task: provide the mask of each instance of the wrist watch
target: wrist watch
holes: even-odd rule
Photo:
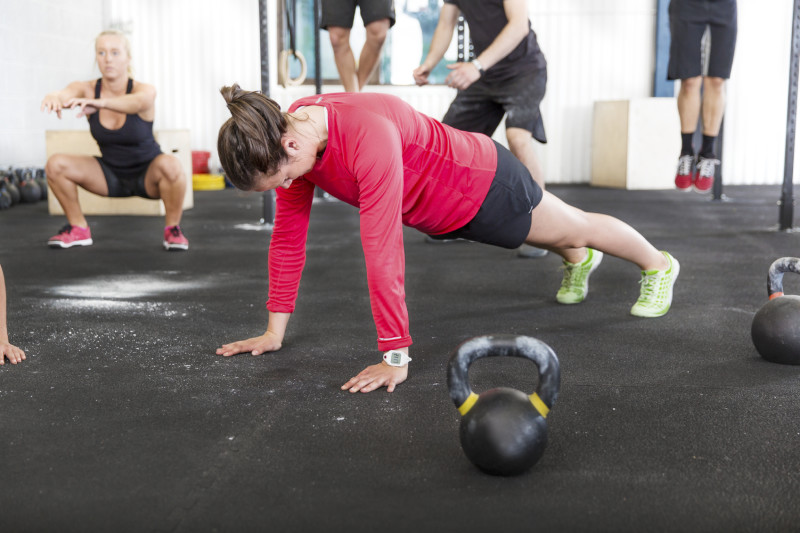
[[[482,76],[486,73],[485,72],[480,62],[476,59],[475,59],[471,61],[471,64],[478,70],[480,75]]]
[[[383,360],[390,366],[399,367],[404,366],[412,360],[407,354],[401,351],[397,350],[390,350],[385,352],[383,356]]]

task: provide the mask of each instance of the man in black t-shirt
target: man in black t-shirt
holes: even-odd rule
[[[450,44],[460,12],[467,22],[476,57],[471,61],[447,65],[451,71],[444,83],[459,90],[441,122],[459,129],[492,135],[505,115],[506,119],[506,133],[509,149],[528,169],[531,175],[541,188],[545,188],[544,176],[533,146],[532,137],[543,144],[547,141],[539,105],[545,94],[547,74],[545,58],[539,46],[528,16],[526,0],[444,0],[428,55],[414,73],[415,82],[419,85],[427,85],[429,74],[443,57]],[[546,251],[526,248],[520,254],[529,257],[545,256]]]

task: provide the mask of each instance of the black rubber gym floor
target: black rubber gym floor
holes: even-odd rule
[[[25,363],[0,366],[0,531],[446,531],[797,531],[800,523],[800,367],[776,365],[759,358],[749,338],[752,316],[766,300],[766,271],[774,258],[799,255],[797,234],[777,231],[779,187],[727,187],[727,203],[674,191],[620,191],[577,186],[552,186],[550,190],[575,206],[621,217],[680,260],[682,268],[670,314],[660,319],[637,319],[628,313],[639,291],[637,267],[609,256],[593,276],[589,299],[578,306],[559,306],[554,299],[561,277],[559,258],[520,259],[511,251],[472,243],[428,244],[417,231],[406,229],[407,297],[414,340],[410,377],[393,393],[349,394],[338,387],[378,357],[354,208],[334,201],[314,205],[302,291],[283,349],[271,355],[224,358],[214,355],[218,345],[264,332],[268,232],[258,228],[262,197],[231,190],[195,193],[195,208],[186,212],[182,226],[192,245],[188,253],[160,251],[163,218],[155,217],[91,217],[94,247],[50,251],[44,243],[64,222],[47,214],[46,204],[20,205],[0,213],[0,261],[7,277],[10,339],[29,354]],[[486,333],[528,334],[547,342],[560,357],[562,393],[548,418],[550,445],[529,473],[511,478],[490,477],[473,467],[461,452],[458,437],[459,415],[448,397],[445,370],[449,354],[463,340]],[[536,387],[536,366],[522,360],[491,358],[474,364],[469,377],[475,392],[506,385],[530,392]],[[786,293],[800,292],[797,276],[786,275]]]

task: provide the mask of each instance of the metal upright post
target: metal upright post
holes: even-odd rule
[[[457,62],[464,62],[467,56],[465,44],[465,20],[463,16],[459,16],[457,22]]]
[[[313,6],[314,12],[313,16],[314,26],[314,53],[315,83],[315,94],[322,94],[321,52],[320,33],[320,0],[313,0]],[[327,194],[323,190],[316,186],[314,194],[316,198],[327,199],[329,198]]]
[[[671,0],[658,0],[657,5],[656,32],[656,46],[655,71],[653,97],[674,97],[674,80],[667,80],[668,74],[668,67],[671,38],[669,22],[668,7]]]
[[[259,0],[260,49],[261,65],[261,93],[268,97],[270,93],[269,74],[268,33],[268,0]],[[275,195],[274,191],[265,191],[262,195],[262,217],[259,223],[272,227],[274,223],[275,211]]]
[[[794,0],[792,24],[792,46],[790,58],[790,70],[788,96],[785,150],[784,176],[781,197],[779,204],[779,230],[790,230],[793,225],[794,200],[793,195],[793,172],[798,86],[798,63],[800,59],[800,0]]]
[[[717,201],[725,200],[725,195],[723,194],[722,171],[722,164],[724,140],[724,117],[723,117],[717,139],[717,148],[720,164],[715,167],[715,177],[712,189],[712,200]]]
[[[321,94],[322,90],[321,56],[320,45],[320,7],[319,0],[314,0],[313,4],[314,14],[314,48],[315,54],[314,58],[315,76],[315,88],[316,94]]]

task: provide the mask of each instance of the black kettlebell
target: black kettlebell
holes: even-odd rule
[[[29,171],[25,171],[21,179],[19,187],[22,200],[25,203],[35,203],[42,199],[40,185],[33,179],[33,173]]]
[[[462,449],[469,460],[481,470],[494,475],[516,475],[525,472],[539,460],[547,446],[547,426],[545,418],[555,402],[560,386],[560,367],[555,352],[546,344],[532,337],[511,335],[478,336],[461,344],[451,356],[448,366],[448,383],[451,398],[462,416],[460,424],[460,438]],[[468,379],[468,370],[471,364],[478,359],[492,356],[509,356],[529,359],[537,365],[539,373],[537,391],[530,395],[515,389],[502,387],[489,390],[478,395],[471,390]]]
[[[21,196],[18,188],[15,183],[15,179],[13,174],[7,174],[4,178],[6,185],[6,189],[10,196],[11,196],[12,206],[20,202]]]
[[[48,195],[48,187],[45,170],[44,168],[38,168],[35,172],[35,180],[39,186],[41,194],[40,199],[42,200],[46,200]]]
[[[12,205],[12,198],[10,194],[6,188],[6,184],[4,181],[0,181],[0,210],[4,210],[10,208]]]
[[[784,257],[774,261],[771,265],[768,272],[768,289],[769,301],[762,306],[754,317],[751,329],[752,340],[758,352],[764,359],[775,363],[796,365],[800,365],[800,296],[783,294],[783,276],[785,272],[800,273],[800,258]]]

